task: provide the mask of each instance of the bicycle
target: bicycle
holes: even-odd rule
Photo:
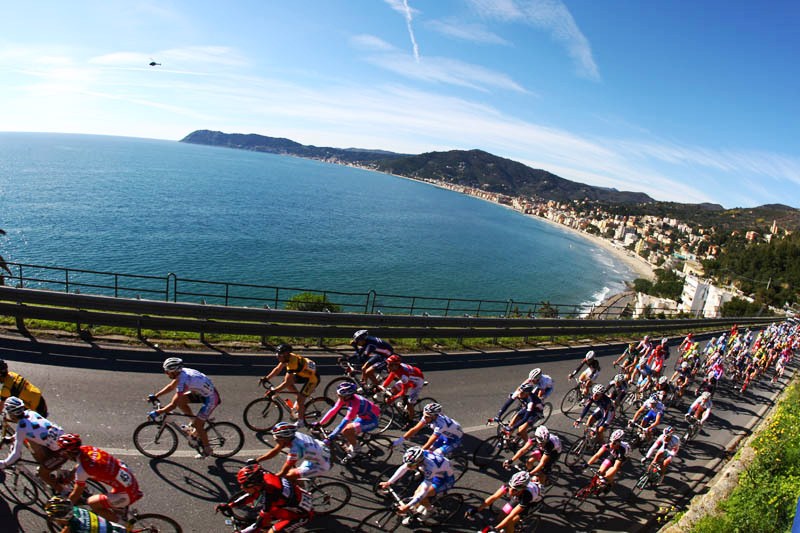
[[[643,455],[647,452],[653,440],[653,431],[647,431],[643,425],[631,422],[628,425],[626,433],[627,441],[632,448],[636,448]]]
[[[225,524],[232,528],[233,533],[241,533],[242,529],[247,527],[256,521],[254,517],[252,520],[242,518],[236,514],[233,509],[221,509],[217,511],[225,517]],[[310,529],[304,528],[305,533],[325,533],[330,530],[327,528],[316,528]]]
[[[552,413],[553,407],[552,402],[544,402],[541,417],[537,420],[535,425],[545,425],[548,421]],[[500,417],[499,422],[503,423],[507,423],[516,411],[509,409]]]
[[[514,533],[534,533],[538,528],[542,518],[538,514],[543,506],[543,501],[539,501],[521,514],[519,522],[515,523]],[[495,531],[491,525],[501,519],[500,512],[506,514],[505,507],[501,512],[493,511],[490,507],[481,511],[476,511],[471,517],[467,515],[466,519],[471,522],[484,523],[484,528],[477,530],[482,533],[487,533],[491,531]]]
[[[585,427],[583,436],[571,445],[564,457],[564,462],[566,466],[573,467],[583,456],[587,450],[593,453],[602,445],[597,436],[598,435],[596,427]]]
[[[289,398],[277,398],[283,391],[267,396],[262,396],[253,400],[246,405],[243,412],[243,419],[245,424],[249,429],[258,433],[270,431],[274,425],[285,419],[285,413],[288,409],[291,420],[298,420],[297,401]],[[319,420],[324,413],[333,405],[332,401],[324,397],[316,397],[306,401],[306,421],[311,422]],[[268,380],[260,380],[260,384],[267,390],[274,389],[273,385]]]
[[[475,466],[482,469],[487,467],[491,464],[499,461],[498,457],[504,452],[508,452],[515,453],[525,444],[518,435],[513,435],[508,425],[501,423],[497,425],[497,434],[486,439],[476,448],[473,454],[473,462]],[[487,421],[487,425],[492,425],[495,421],[491,419]]]
[[[394,449],[391,445],[392,441],[388,436],[376,435],[369,433],[359,433],[356,439],[358,444],[361,448],[367,450],[359,453],[352,457],[348,457],[348,453],[345,447],[346,442],[341,435],[331,440],[329,445],[331,453],[331,462],[348,467],[352,465],[362,464],[364,460],[369,460],[377,462],[387,462],[393,454]],[[314,426],[310,428],[312,433],[316,433],[324,439],[329,439],[329,432],[323,426]]]
[[[202,455],[203,449],[202,441],[193,434],[189,434],[175,420],[179,418],[190,419],[194,417],[180,413],[171,412],[162,414],[155,420],[151,419],[137,426],[133,434],[133,441],[137,450],[145,456],[156,459],[165,458],[173,454],[177,448],[179,442],[178,435],[182,435],[187,441],[190,447]],[[218,458],[225,458],[233,456],[240,451],[244,443],[244,436],[242,430],[236,425],[230,422],[218,422],[211,419],[205,423],[209,444],[212,450],[211,456]],[[154,409],[161,409],[161,402],[156,398],[152,397],[148,399]]]
[[[571,412],[588,396],[583,393],[581,385],[574,376],[570,376],[569,381],[575,381],[576,385],[569,389],[562,400],[560,408],[563,414],[569,417]]]
[[[592,468],[593,475],[588,484],[576,491],[569,499],[565,501],[560,510],[564,516],[569,516],[578,512],[587,499],[593,496],[600,496],[608,492],[609,488],[605,479],[596,469]]]
[[[382,433],[388,429],[393,428],[399,430],[405,430],[417,421],[409,418],[407,410],[408,402],[408,398],[405,396],[391,403],[383,403],[381,396],[387,397],[393,395],[390,391],[383,387],[379,387],[380,392],[372,397],[375,401],[380,403],[381,413],[381,417],[378,431]],[[425,397],[417,400],[415,404],[415,414],[418,415],[423,412],[425,406],[432,403],[439,403],[433,398],[429,397]],[[424,386],[427,386],[428,382],[424,381]]]
[[[637,481],[633,489],[633,496],[636,496],[646,489],[651,487],[654,489],[660,485],[662,478],[662,466],[660,462],[653,463],[652,460]]]
[[[681,438],[682,443],[687,443],[694,439],[700,431],[702,426],[702,422],[694,416],[688,414],[684,416],[689,423],[687,431]]]
[[[28,507],[45,500],[55,492],[52,487],[47,484],[39,477],[37,473],[30,470],[27,465],[34,465],[38,467],[38,463],[25,459],[21,459],[0,472],[1,483],[9,499],[17,504]],[[92,479],[87,479],[87,487],[81,497],[81,501],[85,502],[91,494],[105,494],[107,490],[105,486]],[[55,480],[61,478],[66,480],[73,478],[75,469],[67,470],[57,470],[50,473]]]
[[[431,509],[429,514],[422,513],[419,507],[409,509],[406,516],[398,514],[397,510],[400,505],[409,502],[415,488],[411,483],[406,483],[399,492],[393,486],[386,489],[380,489],[377,493],[391,499],[391,503],[387,509],[380,509],[368,515],[359,524],[356,528],[357,533],[365,533],[389,531],[394,532],[406,528],[413,531],[431,524],[446,524],[457,515],[463,504],[463,496],[459,494],[451,494],[446,491],[430,498]],[[417,476],[412,476],[413,480]]]
[[[340,359],[338,363],[343,370],[345,375],[335,378],[328,383],[324,390],[324,396],[333,400],[337,396],[336,391],[339,385],[344,382],[350,382],[355,384],[362,390],[364,395],[370,395],[378,387],[368,382],[362,382],[360,378],[360,371],[353,366],[350,362],[344,359]],[[380,384],[383,372],[378,372],[376,378]]]

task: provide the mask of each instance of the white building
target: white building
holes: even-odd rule
[[[712,285],[710,284],[703,309],[703,316],[709,318],[721,317],[720,310],[723,304],[730,301],[734,298],[735,294],[731,292]]]
[[[680,311],[688,313],[699,317],[703,312],[710,285],[693,275],[686,275],[682,293]]]

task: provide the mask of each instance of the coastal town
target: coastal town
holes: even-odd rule
[[[590,314],[598,318],[613,318],[626,308],[619,302],[627,302],[634,311],[633,319],[648,314],[674,315],[680,313],[693,316],[720,317],[723,304],[737,298],[752,302],[752,298],[734,286],[719,286],[706,277],[701,260],[716,258],[720,253],[720,246],[711,243],[714,229],[689,224],[672,218],[647,215],[637,217],[611,213],[594,203],[577,201],[564,202],[526,197],[515,197],[439,180],[414,178],[409,178],[502,205],[528,215],[542,219],[578,233],[613,253],[644,278],[653,278],[655,269],[672,270],[683,278],[683,290],[679,300],[661,298],[630,290],[625,293],[611,295]],[[791,234],[789,230],[779,228],[774,221],[768,233],[761,234],[753,230],[745,232],[744,238],[750,242],[761,240],[766,242]],[[772,308],[772,312],[783,314],[785,310]]]

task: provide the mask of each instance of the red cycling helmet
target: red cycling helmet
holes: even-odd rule
[[[76,434],[62,434],[57,440],[57,444],[61,451],[71,452],[78,451],[82,444],[82,441],[80,436]]]
[[[259,464],[249,464],[240,469],[237,475],[237,481],[242,488],[258,486],[263,486],[264,482],[263,479],[264,471]]]
[[[402,360],[400,356],[396,354],[390,356],[386,359],[386,363],[389,364],[397,363],[400,364]]]

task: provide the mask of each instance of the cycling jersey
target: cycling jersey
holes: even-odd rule
[[[552,379],[549,375],[541,374],[537,382],[530,382],[530,380],[526,381],[526,383],[529,382],[535,386],[533,393],[535,395],[539,395],[539,391],[544,391],[543,400],[550,396],[554,389],[554,383]]]
[[[109,521],[86,509],[75,506],[73,509],[73,515],[65,525],[70,533],[124,533],[127,531],[126,527]]]
[[[24,441],[40,446],[56,453],[60,451],[57,440],[64,432],[60,426],[54,424],[34,411],[26,410],[23,416],[17,423],[15,427],[15,437],[13,441],[12,447],[6,459],[0,461],[0,470],[15,463],[21,456],[21,448]]]
[[[606,394],[613,401],[618,404],[622,401],[627,393],[628,386],[627,382],[618,383],[618,382],[612,380],[609,384]]]
[[[642,406],[646,411],[645,415],[642,419],[642,425],[648,425],[653,423],[659,415],[664,415],[665,407],[661,401],[649,397],[643,404]]]
[[[177,393],[182,394],[189,392],[196,394],[205,398],[210,396],[215,393],[215,388],[211,380],[203,373],[190,368],[182,368],[177,378]]]
[[[305,357],[297,355],[293,353],[288,353],[288,359],[285,364],[285,369],[288,374],[293,374],[297,377],[305,379],[309,379],[317,375],[315,362]]]
[[[380,417],[380,408],[371,401],[357,394],[353,394],[350,398],[346,399],[339,397],[333,407],[320,419],[319,423],[324,426],[343,408],[347,408],[346,414],[334,430],[330,433],[329,438],[334,438],[342,431],[347,424],[356,421],[360,429],[368,431],[377,427],[378,420]],[[367,429],[363,426],[370,427]]]
[[[710,415],[712,407],[712,403],[710,399],[704,402],[702,398],[698,397],[691,405],[688,410],[687,414],[695,416],[697,418],[703,423]],[[693,412],[697,413],[693,415]]]
[[[600,451],[604,452],[602,456],[604,461],[608,460],[613,461],[625,461],[631,451],[630,445],[624,441],[619,441],[619,445],[615,450],[611,445],[607,443],[602,446]]]
[[[393,401],[407,394],[413,389],[415,396],[424,385],[424,375],[420,369],[409,364],[401,363],[397,369],[389,374],[382,384],[384,388],[389,386],[394,381],[400,382],[400,391],[391,397],[389,401]]]
[[[15,396],[21,399],[27,408],[36,411],[42,411],[39,408],[42,401],[41,390],[20,375],[14,372],[9,371],[0,386],[0,399],[4,401],[11,396]],[[39,413],[43,416],[47,416],[45,411]]]
[[[300,460],[303,460],[301,467],[304,477],[316,475],[325,471],[330,470],[330,449],[320,441],[304,433],[297,432],[288,451],[286,462],[294,464]]]
[[[285,478],[281,478],[266,471],[263,475],[264,486],[260,493],[250,494],[237,500],[234,505],[247,505],[257,500],[260,494],[264,494],[264,502],[256,522],[240,533],[253,533],[269,529],[270,525],[277,531],[285,531],[291,526],[299,526],[305,523],[313,517],[313,501],[310,493],[294,485]]]
[[[654,452],[659,451],[664,451],[672,456],[676,455],[681,443],[681,439],[674,434],[667,438],[662,434],[656,440],[645,455],[645,458],[649,459]]]
[[[428,451],[424,451],[422,463],[419,468],[423,475],[422,485],[434,487],[435,493],[438,494],[447,490],[452,487],[455,481],[454,473],[449,460],[442,455]],[[395,472],[388,481],[390,484],[395,482],[405,475],[410,467],[404,462]],[[419,500],[412,500],[411,504],[416,504]]]
[[[434,434],[449,441],[460,441],[463,435],[463,432],[459,423],[456,421],[445,415],[439,414],[433,422],[429,424]]]
[[[518,398],[521,407],[518,409],[515,423],[511,425],[511,429],[515,429],[526,423],[534,424],[537,420],[543,416],[544,405],[541,398],[533,394],[529,394],[526,398]]]
[[[382,339],[372,336],[365,336],[366,344],[358,348],[354,357],[356,363],[366,366],[372,366],[378,364],[381,371],[385,366],[385,359],[394,353],[392,345]]]
[[[112,494],[125,493],[128,497],[127,506],[144,496],[139,489],[138,482],[125,463],[120,461],[102,449],[90,446],[81,446],[77,459],[78,464],[75,473],[75,484],[85,484],[89,478],[106,485],[112,487]]]
[[[586,364],[587,369],[591,369],[593,374],[600,371],[600,366],[599,361],[595,358],[589,360],[583,359],[576,369],[573,374],[575,374]]]
[[[590,395],[589,400],[584,407],[578,419],[579,423],[589,411],[594,404],[597,408],[592,415],[593,416],[598,426],[598,427],[608,425],[613,420],[615,409],[613,401],[607,396],[603,394],[596,400]]]
[[[503,488],[503,494],[506,494],[510,496],[509,501],[512,507],[519,505],[522,509],[527,510],[535,504],[541,501],[543,498],[541,485],[537,482],[531,481],[527,485],[522,491],[515,495],[511,495],[511,489],[505,484]]]

